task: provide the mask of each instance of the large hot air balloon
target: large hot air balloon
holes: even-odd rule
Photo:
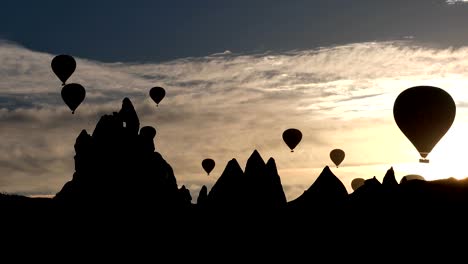
[[[62,85],[65,85],[66,82],[71,75],[72,75],[76,68],[76,62],[74,58],[72,56],[63,54],[62,55],[58,55],[53,58],[51,62],[51,67],[53,71],[56,75],[62,82]]]
[[[360,187],[364,185],[365,181],[365,179],[361,178],[356,178],[351,181],[351,186],[353,190],[354,191],[355,191]]]
[[[290,129],[285,130],[282,135],[282,137],[287,146],[291,149],[291,152],[294,152],[294,148],[299,144],[302,138],[302,134],[300,130],[294,128],[290,128]]]
[[[79,84],[75,83],[70,83],[62,87],[61,94],[62,98],[69,108],[72,110],[72,114],[74,114],[74,112],[84,99],[86,94],[86,92],[83,86]]]
[[[344,159],[345,157],[345,152],[343,150],[339,149],[333,149],[329,154],[332,161],[333,161],[337,168],[339,168],[338,167]]]
[[[152,99],[152,100],[156,103],[157,107],[160,102],[165,96],[165,89],[161,87],[153,87],[152,89],[151,87],[149,94]]]
[[[202,166],[209,176],[209,173],[214,169],[215,165],[215,161],[212,159],[207,158],[202,161]]]
[[[434,147],[445,134],[451,126],[454,120],[456,113],[456,106],[454,100],[447,92],[440,88],[429,86],[418,86],[407,89],[398,95],[395,101],[393,111],[394,118],[398,126],[403,133],[410,141],[418,151],[421,157],[420,162],[427,163],[430,161],[426,158]]]

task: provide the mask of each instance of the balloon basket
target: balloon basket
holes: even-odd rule
[[[422,158],[418,160],[420,161],[418,162],[423,163],[429,163],[429,160],[427,159]]]

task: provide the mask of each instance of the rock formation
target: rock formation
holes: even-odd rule
[[[274,159],[270,158],[266,165],[260,154],[255,149],[246,163],[245,171],[244,173],[235,159],[229,161],[226,168],[211,190],[208,196],[207,201],[208,206],[216,208],[233,208],[249,210],[254,209],[270,209],[286,207],[286,199],[278,173]]]
[[[108,207],[121,207],[125,206],[136,207],[141,206],[159,208],[176,208],[190,204],[191,197],[189,192],[183,185],[179,190],[172,168],[155,149],[153,140],[156,133],[155,129],[151,127],[143,127],[140,131],[140,122],[130,99],[124,98],[121,110],[110,115],[105,115],[100,118],[91,136],[84,129],[78,136],[75,145],[75,171],[73,175],[73,179],[65,184],[61,191],[53,198],[63,204],[90,206],[104,205]]]
[[[348,196],[348,192],[343,184],[333,173],[327,165],[321,173],[314,183],[300,196],[294,200],[289,202],[290,207],[298,209],[306,210],[315,209],[330,209],[339,208],[345,204]]]

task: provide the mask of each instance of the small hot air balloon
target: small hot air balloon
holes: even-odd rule
[[[67,105],[72,111],[72,115],[73,114],[77,107],[81,104],[85,97],[86,93],[86,92],[83,86],[79,84],[75,83],[70,83],[62,87],[61,94],[62,98]]]
[[[400,180],[400,184],[402,183],[406,183],[408,181],[414,180],[418,180],[425,181],[425,178],[423,176],[415,174],[410,174],[405,176]]]
[[[343,150],[339,149],[333,149],[329,154],[332,161],[333,161],[337,168],[339,168],[338,167],[344,159],[345,157],[345,152]]]
[[[393,113],[396,123],[405,136],[410,140],[421,156],[420,162],[427,163],[430,161],[426,158],[433,148],[445,134],[451,126],[454,120],[456,113],[456,106],[454,100],[447,92],[440,88],[429,86],[415,86],[407,89],[400,93],[396,99],[394,104]]]
[[[158,105],[165,96],[165,89],[161,87],[153,87],[152,89],[151,87],[149,94],[152,99],[156,104],[158,107]]]
[[[365,183],[365,179],[361,178],[356,178],[352,180],[351,185],[352,189],[355,191]]]
[[[202,161],[202,166],[209,176],[209,173],[214,169],[215,165],[215,161],[212,159],[207,158]]]
[[[302,138],[302,134],[300,130],[294,128],[290,128],[290,129],[285,130],[282,135],[282,137],[287,146],[291,149],[291,152],[294,152],[294,148],[299,144]]]
[[[140,129],[140,135],[146,138],[154,139],[153,138],[155,137],[156,133],[156,129],[154,127],[150,126],[145,126]]]
[[[71,56],[70,55],[62,54],[63,55],[58,55],[53,58],[51,62],[51,67],[53,71],[56,75],[62,82],[62,85],[66,85],[65,84],[68,79],[74,72],[76,68],[76,63],[75,59]]]

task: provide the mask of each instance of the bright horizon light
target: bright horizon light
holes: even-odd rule
[[[288,201],[296,198],[312,184],[327,164],[351,193],[350,183],[355,178],[376,178],[381,180],[389,168],[393,166],[397,181],[407,174],[418,174],[429,180],[449,177],[464,178],[464,153],[468,146],[468,127],[468,96],[464,84],[468,83],[468,46],[457,49],[438,49],[412,45],[407,42],[388,42],[356,43],[335,47],[282,53],[249,55],[229,53],[197,58],[189,58],[162,63],[105,63],[77,57],[77,70],[68,81],[82,84],[87,89],[86,98],[74,116],[60,98],[60,82],[49,67],[53,54],[37,52],[11,43],[0,43],[0,88],[0,120],[2,124],[0,150],[0,192],[17,193],[29,195],[54,195],[72,177],[74,169],[74,142],[83,128],[91,134],[101,115],[119,111],[123,97],[130,97],[139,116],[141,126],[154,126],[158,132],[155,141],[156,148],[173,168],[179,186],[185,185],[196,199],[201,186],[206,185],[209,190],[221,174],[230,159],[236,158],[242,168],[255,148],[266,162],[271,156],[275,159]],[[457,105],[457,114],[452,126],[429,155],[430,164],[419,164],[419,153],[398,128],[393,117],[393,104],[399,93],[409,87],[427,85],[443,88],[452,96]],[[298,128],[303,134],[303,138],[292,154],[280,136],[286,128]],[[149,89],[155,86],[165,87],[167,95],[157,108],[148,95]],[[329,157],[329,152],[336,148],[344,149],[346,156],[339,168],[335,168]],[[201,166],[201,160],[208,157],[216,160],[216,166],[208,177]]]

